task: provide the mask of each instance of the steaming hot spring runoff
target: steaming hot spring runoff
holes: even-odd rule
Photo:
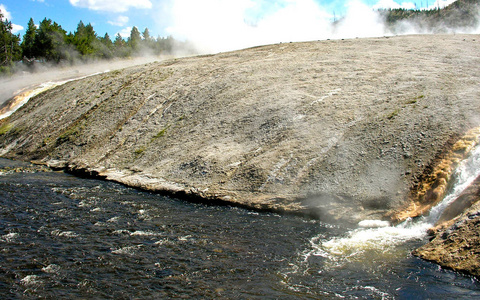
[[[130,0],[0,1],[0,260],[0,292],[5,299],[40,298],[80,298],[330,299],[343,298],[392,299],[471,299],[480,297],[480,142],[480,71],[480,2],[471,0],[408,1],[384,0],[325,1],[213,0]]]

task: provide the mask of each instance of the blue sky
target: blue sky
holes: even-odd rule
[[[0,8],[13,24],[16,32],[23,35],[29,19],[33,18],[37,24],[46,17],[58,23],[68,32],[74,32],[80,19],[86,24],[91,23],[98,34],[102,37],[106,32],[113,38],[119,31],[124,38],[128,36],[132,26],[136,26],[141,31],[148,27],[152,36],[165,36],[170,35],[181,38],[192,38],[192,35],[199,34],[204,38],[209,30],[221,35],[217,28],[222,28],[225,35],[227,30],[234,35],[243,29],[260,28],[266,33],[268,27],[273,31],[274,24],[284,24],[288,22],[294,28],[293,24],[301,23],[305,26],[311,25],[318,26],[323,23],[314,23],[314,19],[330,20],[347,14],[353,3],[358,6],[360,2],[364,8],[393,7],[400,7],[411,8],[417,6],[425,7],[428,1],[430,6],[437,4],[443,6],[455,0],[330,0],[168,0],[0,0]],[[308,27],[298,27],[295,31],[304,30]],[[267,35],[273,35],[271,31]]]

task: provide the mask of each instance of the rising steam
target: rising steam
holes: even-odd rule
[[[200,52],[218,52],[239,49],[253,46],[283,42],[289,42],[362,37],[373,37],[398,34],[429,33],[416,30],[414,26],[405,22],[401,24],[402,28],[387,28],[380,13],[360,0],[350,0],[343,8],[343,12],[335,14],[334,7],[321,5],[315,0],[284,0],[271,2],[263,0],[239,0],[235,1],[213,0],[198,1],[192,0],[176,0],[171,2],[168,8],[171,20],[167,32],[177,38],[189,40],[194,43]],[[396,7],[386,6],[393,8],[415,8],[404,3]],[[450,4],[453,0],[443,0],[442,5]]]
[[[81,78],[92,74],[115,70],[146,63],[162,60],[162,57],[152,56],[146,56],[129,59],[122,59],[84,64],[80,64],[73,66],[57,66],[39,65],[34,73],[27,72],[19,73],[11,77],[5,77],[0,79],[0,114],[6,113],[2,109],[6,102],[16,95],[39,87],[43,84]]]

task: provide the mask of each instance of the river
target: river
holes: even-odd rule
[[[410,251],[426,242],[426,236],[421,234],[390,242],[372,240],[362,246],[352,246],[354,235],[374,229],[355,229],[297,216],[262,213],[226,206],[212,206],[189,202],[129,188],[115,183],[91,179],[83,179],[64,173],[45,170],[23,163],[0,159],[0,259],[0,293],[3,299],[69,298],[126,299],[198,298],[209,299],[332,299],[336,298],[403,299],[470,299],[480,297],[480,283],[477,279],[440,268],[436,265],[412,256]]]

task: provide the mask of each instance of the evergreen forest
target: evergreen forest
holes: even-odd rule
[[[171,54],[175,50],[180,49],[188,53],[194,52],[193,47],[187,42],[182,42],[170,37],[161,37],[155,38],[150,35],[148,27],[141,33],[137,27],[133,27],[129,37],[122,37],[119,33],[112,39],[107,33],[103,36],[98,35],[91,24],[85,25],[81,20],[74,32],[67,33],[58,23],[46,18],[36,26],[33,19],[29,20],[25,33],[22,38],[17,34],[12,34],[12,23],[5,19],[0,10],[0,74],[7,75],[19,70],[34,69],[36,64],[72,64],[106,59],[125,58],[133,56]]]

